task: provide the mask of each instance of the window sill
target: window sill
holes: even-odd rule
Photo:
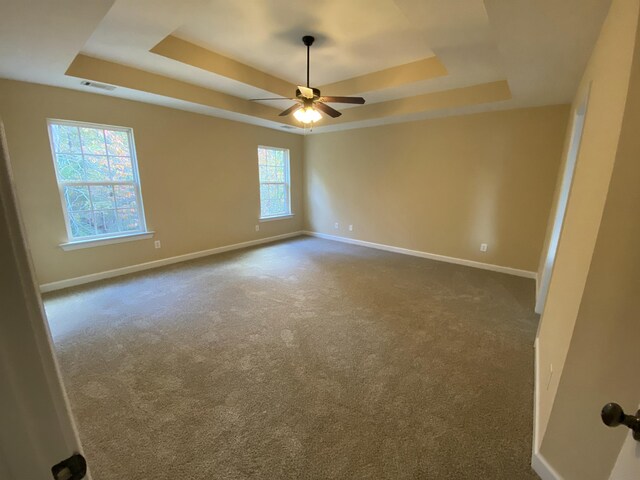
[[[68,251],[112,244],[134,241],[152,238],[155,232],[152,231],[130,234],[114,237],[102,238],[86,240],[82,240],[63,243],[59,245],[64,251]]]
[[[265,222],[277,220],[289,219],[294,217],[294,214],[287,214],[285,215],[276,216],[270,217],[263,217],[259,218],[259,222]]]

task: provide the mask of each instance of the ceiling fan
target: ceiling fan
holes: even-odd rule
[[[311,88],[309,84],[309,54],[311,45],[314,43],[315,37],[307,35],[302,37],[302,41],[307,48],[307,79],[306,86],[298,86],[295,92],[295,97],[291,97],[287,98],[283,97],[252,99],[250,101],[279,100],[287,99],[296,101],[297,103],[281,112],[278,116],[286,116],[293,113],[295,118],[304,124],[312,124],[322,118],[321,111],[333,118],[339,117],[341,113],[325,103],[365,104],[365,99],[361,97],[329,96],[321,96],[320,90],[316,88]]]

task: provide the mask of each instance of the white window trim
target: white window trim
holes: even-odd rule
[[[264,149],[277,150],[285,152],[286,164],[286,176],[285,181],[287,188],[287,194],[288,212],[280,215],[268,216],[264,217],[259,214],[259,222],[266,222],[291,218],[295,215],[292,208],[291,195],[291,189],[290,170],[291,166],[290,161],[290,150],[286,148],[277,147],[262,145],[258,145],[258,149]],[[280,184],[283,182],[261,182],[259,172],[258,173],[258,183],[259,189],[262,184],[275,183]],[[259,211],[262,212],[261,203],[259,206]]]
[[[123,235],[108,237],[110,238],[103,238],[66,242],[59,245],[64,251],[67,251],[107,245],[147,239],[153,238],[155,231],[146,231]]]
[[[292,213],[290,214],[286,214],[274,216],[266,217],[261,217],[259,218],[259,222],[267,222],[271,221],[288,219],[292,218],[296,215]]]
[[[147,229],[146,220],[142,196],[142,187],[138,169],[137,154],[135,147],[134,133],[132,127],[127,127],[51,118],[47,118],[47,127],[55,172],[67,234],[68,241],[59,245],[64,251],[130,241],[153,237],[154,232]],[[61,183],[58,179],[58,168],[55,148],[51,131],[51,124],[80,127],[84,126],[126,132],[129,140],[129,148],[134,180],[125,182],[75,182],[71,181]],[[64,194],[64,186],[75,183],[84,185],[89,184],[114,184],[133,185],[136,192],[136,197],[139,213],[140,230],[73,238]]]

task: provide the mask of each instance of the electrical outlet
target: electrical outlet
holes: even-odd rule
[[[482,243],[480,246],[480,251],[483,252],[487,252],[488,248],[488,245],[486,243]]]
[[[154,247],[157,249],[161,248],[161,244],[160,240],[155,240],[154,243]]]
[[[255,225],[255,230],[257,233],[260,229],[260,226],[259,225]]]
[[[340,223],[336,222],[334,224],[334,229],[339,229],[339,224]]]
[[[353,226],[351,223],[348,228],[349,231],[353,231]]]

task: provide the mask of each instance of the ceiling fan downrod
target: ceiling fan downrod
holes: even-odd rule
[[[310,89],[310,80],[309,82],[310,74],[309,76],[310,68],[310,46],[314,43],[315,39],[313,36],[307,35],[302,38],[304,45],[306,45],[307,49],[307,78],[306,87]]]

